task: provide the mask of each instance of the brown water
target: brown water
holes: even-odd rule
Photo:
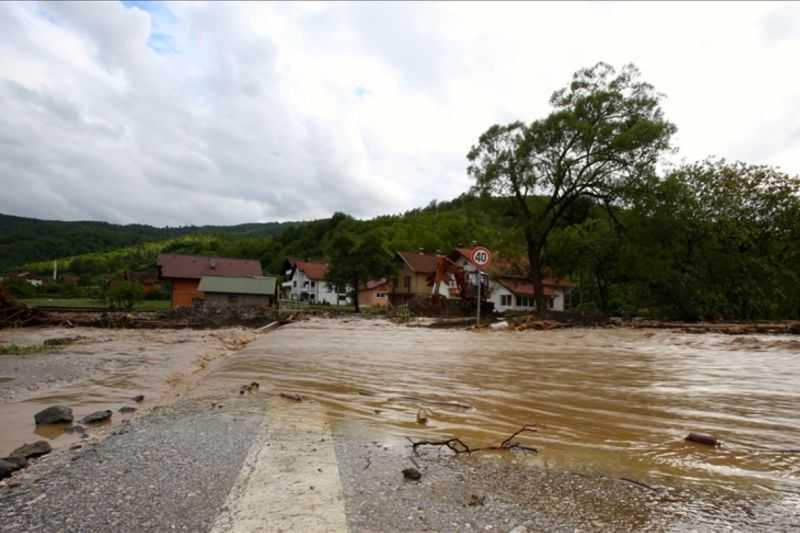
[[[542,449],[536,460],[548,465],[597,471],[662,484],[710,486],[730,492],[800,492],[800,454],[776,451],[800,448],[800,347],[797,337],[691,335],[662,331],[572,329],[542,332],[478,332],[400,327],[377,321],[308,321],[280,329],[221,362],[203,382],[206,390],[233,388],[256,379],[265,391],[293,391],[321,402],[332,416],[362,420],[398,436],[457,436],[472,446],[497,444],[522,425],[535,423],[540,431],[523,441]],[[683,441],[689,431],[711,432],[725,443],[718,449]],[[426,407],[432,414],[426,427],[416,422],[418,408]]]
[[[704,493],[703,502],[731,498],[737,507],[778,504],[776,516],[800,516],[800,454],[779,451],[800,448],[800,342],[798,337],[691,335],[667,331],[580,329],[533,332],[438,330],[397,326],[381,320],[308,320],[263,335],[241,330],[197,331],[68,330],[44,329],[1,333],[0,342],[37,343],[48,337],[82,335],[86,338],[55,353],[0,360],[0,453],[6,453],[23,442],[46,437],[57,447],[77,439],[57,428],[35,430],[32,413],[52,404],[72,405],[77,418],[95,410],[113,408],[115,424],[124,417],[115,411],[137,393],[148,397],[141,408],[170,402],[187,393],[196,398],[237,398],[240,385],[260,381],[262,396],[289,390],[320,402],[333,419],[361,422],[392,439],[455,436],[474,446],[496,445],[524,424],[537,424],[539,431],[520,440],[541,450],[534,460],[543,465],[631,478],[657,486],[687,488]],[[725,443],[718,449],[683,441],[689,431],[711,432]],[[420,407],[429,411],[428,425],[419,425],[415,418]]]
[[[141,410],[173,401],[191,389],[215,361],[240,349],[255,338],[254,332],[234,328],[211,331],[173,330],[110,330],[86,328],[38,328],[0,331],[0,342],[22,345],[37,345],[50,338],[80,336],[80,340],[51,352],[19,357],[0,356],[0,454],[6,454],[23,443],[41,439],[50,440],[53,446],[65,446],[81,439],[78,434],[66,432],[67,425],[34,426],[34,413],[52,405],[64,405],[73,409],[76,424],[81,417],[95,411],[109,409],[114,411],[112,421],[116,423],[134,416],[117,412],[121,406],[133,406]],[[145,395],[145,401],[139,405],[131,399],[137,395]],[[102,427],[96,425],[89,434]]]

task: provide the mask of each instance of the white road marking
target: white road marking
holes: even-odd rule
[[[318,404],[310,402],[292,402],[276,397],[272,402],[256,441],[249,451],[239,476],[228,497],[222,512],[215,522],[212,533],[276,532],[347,532],[343,494],[333,442],[329,426]]]

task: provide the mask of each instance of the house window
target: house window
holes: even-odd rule
[[[315,286],[315,281],[311,281],[311,288],[314,288]]]
[[[510,306],[512,305],[511,300],[511,295],[501,295],[501,305],[504,306]]]
[[[381,299],[382,299],[386,298],[387,294],[385,293],[376,293],[376,298]]]
[[[405,276],[404,279],[404,285],[407,291],[410,291],[411,285],[411,277],[409,276]]]
[[[292,285],[295,289],[297,286],[297,281],[295,281],[297,280],[293,281],[293,285]]]
[[[518,306],[523,307],[531,307],[532,305],[532,298],[529,296],[517,296],[517,298]]]

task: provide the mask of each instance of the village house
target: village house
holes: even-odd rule
[[[203,276],[198,287],[203,296],[201,306],[208,308],[221,308],[267,306],[271,307],[275,304],[277,280],[273,276],[244,277]]]
[[[348,295],[352,290],[349,286],[338,292],[333,284],[327,281],[328,264],[320,261],[307,261],[290,258],[289,263],[290,267],[286,272],[287,281],[283,283],[283,294],[289,299],[296,302],[337,305],[347,305],[352,303],[352,298]]]
[[[382,307],[389,307],[389,296],[392,290],[392,282],[386,279],[368,281],[363,288],[359,289],[358,294],[358,298],[359,306]]]
[[[259,277],[263,275],[260,262],[256,260],[234,259],[230,258],[197,256],[165,253],[159,255],[157,259],[158,278],[171,283],[171,303],[173,308],[192,306],[194,300],[203,296],[198,287],[203,276],[235,277]]]
[[[495,256],[493,263],[484,271],[484,287],[488,287],[487,299],[494,304],[494,309],[499,312],[510,311],[524,311],[536,309],[534,286],[527,276],[527,259],[521,258],[512,261],[508,261]],[[576,286],[564,279],[548,276],[543,279],[544,294],[548,303],[548,309],[558,311],[564,311],[567,293]],[[467,278],[474,286],[475,282],[475,272],[479,269],[470,261],[472,248],[456,248],[449,257],[468,274]]]
[[[398,273],[390,294],[391,304],[396,305],[403,305],[415,297],[431,297],[433,290],[433,278],[435,274],[440,254],[433,254],[423,252],[397,251],[394,258],[398,264]],[[447,284],[440,287],[439,293],[448,298],[457,296],[457,289],[454,279],[449,279]]]

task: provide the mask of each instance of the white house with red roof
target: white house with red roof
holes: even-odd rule
[[[284,293],[289,299],[297,302],[336,305],[344,305],[351,304],[350,287],[338,292],[333,285],[327,281],[328,264],[320,261],[308,261],[291,258],[289,262],[291,267],[286,272],[286,280],[283,284]]]
[[[511,261],[499,257],[495,254],[494,262],[484,271],[484,288],[488,287],[488,300],[494,303],[495,310],[499,312],[508,311],[523,311],[535,309],[535,293],[533,284],[527,276],[527,259],[521,258]],[[565,307],[566,295],[575,285],[564,279],[548,276],[543,279],[544,293],[548,302],[548,308],[557,311],[563,311]],[[448,256],[468,274],[468,279],[472,279],[474,285],[477,278],[475,274],[469,275],[479,269],[470,261],[472,248],[457,248]]]

